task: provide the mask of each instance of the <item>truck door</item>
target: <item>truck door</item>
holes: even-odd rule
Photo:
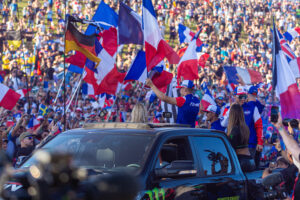
[[[148,200],[163,200],[184,199],[179,197],[185,196],[184,200],[199,200],[198,196],[191,195],[191,191],[194,191],[198,181],[197,174],[197,163],[191,150],[191,146],[187,136],[185,137],[178,137],[170,139],[165,142],[159,147],[158,154],[153,165],[151,174],[149,177],[149,181],[148,190],[145,191],[141,199]],[[171,171],[171,176],[165,175],[161,176],[157,176],[157,170],[162,170]],[[176,170],[181,167],[181,164],[183,168],[177,171]],[[172,178],[172,173],[177,174]],[[190,174],[186,176],[183,173]],[[176,171],[172,171],[174,167]]]
[[[234,150],[225,144],[225,140],[221,137],[215,136],[191,136],[190,140],[194,149],[197,159],[198,165],[200,169],[199,176],[201,177],[199,182],[202,186],[202,193],[199,192],[199,199],[215,199],[219,200],[226,199],[237,200],[246,199],[246,182],[243,174],[242,173],[236,156]]]

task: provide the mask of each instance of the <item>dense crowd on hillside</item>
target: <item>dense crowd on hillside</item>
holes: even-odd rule
[[[134,82],[116,94],[117,98],[106,99],[101,105],[99,97],[91,97],[84,93],[84,83],[81,90],[74,98],[66,112],[66,123],[64,122],[63,111],[64,98],[60,87],[63,80],[64,58],[64,41],[63,37],[65,25],[64,16],[65,12],[83,19],[91,19],[99,3],[99,0],[68,0],[66,8],[62,0],[31,0],[27,1],[15,0],[0,0],[1,19],[0,28],[0,58],[2,83],[16,91],[21,89],[30,90],[11,111],[0,107],[1,144],[11,159],[16,159],[29,154],[37,143],[49,135],[55,135],[66,129],[77,128],[88,122],[118,121],[125,122],[131,122],[131,113],[135,105],[140,102],[146,106],[148,122],[167,122],[168,118],[163,118],[161,103],[146,87],[142,87],[142,83]],[[170,0],[155,0],[154,6],[161,32],[165,39],[180,55],[187,44],[180,44],[178,37],[178,25],[183,24],[195,32],[201,28],[200,40],[204,43],[201,53],[209,56],[199,66],[199,80],[195,80],[194,94],[201,100],[205,92],[202,86],[204,82],[215,99],[223,104],[231,103],[233,91],[226,89],[226,78],[222,67],[227,65],[250,69],[260,72],[264,81],[257,88],[257,98],[266,108],[260,113],[263,121],[263,133],[265,146],[262,159],[268,159],[273,157],[276,150],[271,144],[280,143],[275,127],[269,122],[270,108],[274,103],[278,105],[278,99],[273,100],[270,87],[272,80],[272,15],[274,15],[277,26],[282,33],[299,25],[300,13],[300,4],[296,1],[269,1],[209,0],[205,1],[193,0],[174,1]],[[122,52],[118,56],[117,67],[121,70],[128,69],[138,48],[134,45],[125,45]],[[82,75],[66,71],[66,84],[65,93],[68,104]],[[21,45],[10,43],[7,39],[7,31],[15,31],[21,34]],[[210,123],[202,110],[200,110],[196,127],[211,127]],[[141,0],[128,0],[124,2],[141,15]],[[300,39],[296,38],[289,45],[296,56],[300,57]],[[118,8],[118,2],[113,0],[104,1],[117,12]],[[177,66],[167,64],[166,69],[176,75]],[[85,25],[78,28],[84,33]],[[295,129],[295,140],[299,135]]]

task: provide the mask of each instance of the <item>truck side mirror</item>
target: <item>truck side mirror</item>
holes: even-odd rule
[[[196,175],[197,173],[196,169],[194,167],[194,162],[190,160],[175,160],[165,167],[163,168],[159,168],[154,171],[156,177],[161,178],[167,178],[186,177],[191,177]]]

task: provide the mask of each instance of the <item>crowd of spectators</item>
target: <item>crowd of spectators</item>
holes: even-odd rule
[[[64,12],[86,19],[91,19],[100,1],[96,0],[67,0],[66,8],[63,0],[0,0],[0,39],[1,75],[4,79],[3,83],[14,90],[25,89],[31,90],[25,97],[20,100],[15,108],[10,111],[0,108],[1,148],[7,150],[9,157],[17,162],[21,156],[28,155],[36,144],[49,135],[54,135],[66,129],[71,129],[80,127],[87,122],[120,121],[131,121],[131,113],[134,106],[139,102],[146,106],[147,113],[146,119],[150,122],[164,122],[168,120],[162,117],[160,101],[147,94],[149,89],[136,82],[130,83],[132,87],[127,90],[123,89],[117,95],[115,103],[112,98],[105,101],[104,106],[100,107],[99,99],[86,95],[80,90],[71,103],[70,107],[66,112],[66,120],[63,116],[64,102],[62,92],[59,88],[63,80],[64,60]],[[201,99],[204,93],[201,83],[206,82],[214,98],[223,93],[222,103],[230,103],[232,99],[232,93],[228,92],[225,87],[226,77],[221,68],[226,65],[242,67],[258,71],[263,75],[263,86],[259,88],[258,99],[266,106],[262,114],[264,129],[265,147],[262,159],[267,159],[272,156],[272,144],[277,142],[273,138],[276,133],[276,129],[269,121],[270,106],[274,104],[271,93],[268,87],[272,80],[272,15],[281,33],[289,29],[299,26],[300,12],[300,2],[286,0],[280,1],[250,0],[246,1],[238,0],[184,0],[180,1],[168,0],[155,0],[154,5],[162,35],[179,54],[181,49],[185,48],[187,44],[179,44],[178,37],[178,24],[183,24],[195,31],[202,29],[200,38],[205,45],[201,52],[209,55],[208,60],[199,67],[199,80],[196,80],[194,93]],[[127,70],[134,57],[137,47],[133,45],[126,45],[122,48],[124,53],[118,56],[118,68]],[[81,77],[80,74],[66,72],[66,86],[65,90],[66,100],[69,101]],[[9,44],[6,38],[7,31],[20,31],[22,36],[22,44],[18,47]],[[128,0],[124,2],[141,15],[141,0]],[[289,45],[296,55],[300,57],[300,39],[296,38]],[[204,113],[200,111],[197,127],[207,126]],[[118,12],[118,0],[105,0],[107,4]],[[176,65],[167,65],[167,70],[176,75]],[[83,31],[86,27],[82,26],[78,28]],[[107,111],[113,106],[111,114]]]

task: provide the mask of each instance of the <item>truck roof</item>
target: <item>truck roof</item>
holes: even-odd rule
[[[190,128],[190,126],[188,125],[179,124],[161,123],[130,123],[119,122],[115,123],[88,123],[83,126],[83,128],[75,129],[67,131],[67,132],[71,132],[75,131],[84,132],[88,131],[89,132],[93,132],[102,131],[108,133],[112,133],[116,132],[120,134],[151,134],[155,135],[163,133],[169,133],[169,134],[175,131],[186,130],[188,130],[187,134],[192,134],[193,132],[198,134],[205,133],[220,133],[224,135],[224,132],[219,131],[210,129]]]

